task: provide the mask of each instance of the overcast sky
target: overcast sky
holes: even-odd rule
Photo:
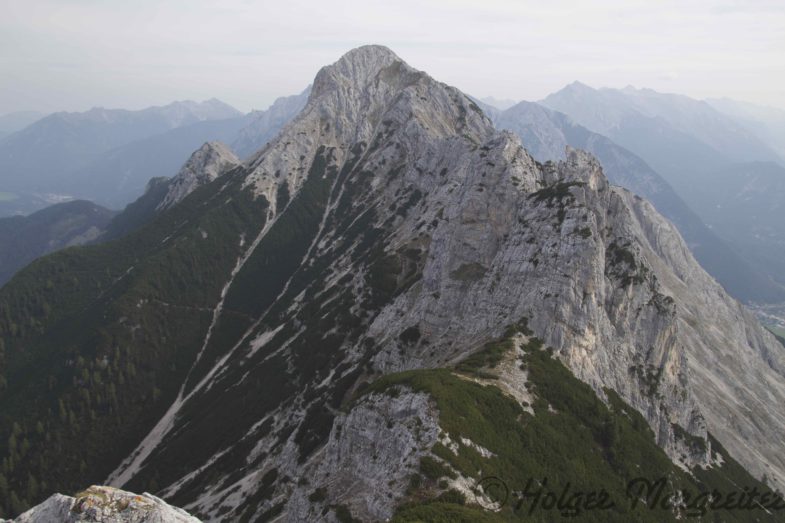
[[[16,110],[85,110],[93,106],[136,108],[167,103],[173,100],[219,98],[243,110],[266,107],[278,96],[297,93],[310,83],[318,69],[357,45],[376,43],[387,45],[413,66],[474,96],[536,100],[576,79],[595,87],[622,87],[629,85],[685,94],[698,98],[723,96],[785,108],[785,1],[682,1],[601,0],[592,2],[468,0],[319,1],[285,0],[267,1],[139,0],[0,0],[0,114]]]

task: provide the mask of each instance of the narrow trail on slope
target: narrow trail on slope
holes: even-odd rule
[[[343,177],[338,174],[331,187],[322,217],[317,231],[298,267],[290,276],[281,291],[266,309],[261,313],[259,317],[232,348],[194,388],[184,401],[188,400],[194,394],[205,387],[215,375],[225,368],[225,364],[237,349],[241,347],[256,330],[270,311],[287,292],[294,278],[303,266],[312,256],[314,249],[318,248],[320,242],[324,240],[324,233],[327,221],[331,213],[335,212],[345,191],[345,184],[339,183],[349,178],[356,168],[367,156],[367,151],[355,162],[355,166]],[[175,481],[165,489],[170,494],[178,491],[187,477],[193,475],[193,473]],[[235,487],[236,483],[221,490],[213,495],[222,494]],[[188,506],[193,509],[203,504],[203,499]],[[223,454],[231,449],[221,449],[217,454]],[[284,350],[287,343],[276,352]],[[207,462],[214,460],[216,456],[212,456]],[[253,429],[245,437],[252,435]],[[208,466],[204,464],[201,468]],[[269,417],[272,413],[264,417]]]
[[[198,392],[202,390],[235,352],[255,331],[275,304],[286,294],[298,270],[295,270],[287,280],[282,290],[260,316],[246,331],[239,340],[186,395],[185,388],[194,369],[198,364],[208,345],[215,327],[223,309],[224,300],[236,276],[253,253],[263,238],[290,204],[274,218],[267,223],[246,252],[238,261],[221,293],[219,301],[213,312],[213,317],[201,348],[179,391],[176,399],[164,415],[132,453],[107,477],[107,484],[120,487],[129,481],[141,468],[144,462],[172,429],[177,414],[185,403]],[[335,199],[332,196],[341,177],[337,175],[330,189],[329,197],[316,234],[300,263],[300,267],[309,259],[324,231],[329,214],[335,209],[335,203],[343,193],[343,186]]]
[[[214,376],[222,370],[226,362],[234,353],[237,349],[241,347],[256,330],[269,312],[288,291],[292,281],[303,265],[312,255],[314,250],[322,239],[329,215],[334,212],[340,199],[344,193],[344,185],[340,186],[336,195],[332,197],[342,177],[336,175],[336,179],[332,184],[326,205],[317,231],[298,267],[291,275],[281,291],[271,303],[269,307],[262,312],[259,317],[232,348],[194,388],[184,401],[188,400],[192,395],[206,386]],[[196,474],[192,472],[184,477],[179,479],[164,489],[171,494],[177,492],[187,478]],[[253,471],[237,482],[213,493],[213,497],[219,496],[255,474]],[[189,505],[191,509],[203,504],[205,499],[201,499]],[[215,456],[208,458],[208,463],[199,468],[204,469],[210,462],[216,460]],[[227,448],[219,451],[218,454],[223,454],[231,450]],[[248,436],[253,432],[252,428],[244,437]],[[266,419],[273,414],[269,413],[265,418]]]
[[[227,281],[221,291],[219,300],[214,309],[212,318],[202,345],[188,373],[181,386],[177,397],[165,414],[131,454],[108,477],[106,483],[113,486],[122,486],[136,474],[140,468],[142,463],[172,428],[175,416],[190,395],[184,396],[185,389],[191,375],[201,359],[210,341],[215,327],[221,314],[226,296],[231,285],[237,275],[276,220],[272,220],[265,225],[246,251],[238,259]]]

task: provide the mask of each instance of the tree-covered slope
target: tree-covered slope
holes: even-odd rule
[[[219,187],[197,191],[185,202],[141,230],[118,241],[62,251],[33,262],[0,291],[0,336],[2,343],[0,410],[0,437],[7,442],[0,482],[4,512],[17,512],[54,491],[71,492],[86,484],[100,482],[131,449],[150,422],[160,415],[173,400],[197,354],[223,286],[237,262],[245,238],[257,234],[264,223],[265,199],[252,199],[239,176],[228,176]]]
[[[39,256],[69,246],[84,244],[95,240],[106,227],[116,213],[97,205],[86,201],[72,201],[51,206],[26,217],[20,216],[0,218],[0,287],[17,271]]]

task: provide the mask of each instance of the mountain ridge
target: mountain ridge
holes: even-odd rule
[[[567,145],[586,150],[598,157],[611,183],[624,187],[654,203],[659,212],[676,224],[702,266],[720,282],[735,297],[745,302],[779,302],[785,300],[785,289],[763,275],[774,271],[762,271],[752,266],[723,242],[717,234],[709,229],[668,183],[639,157],[616,144],[607,137],[594,133],[572,121],[569,116],[532,102],[522,102],[505,111],[492,113],[492,119],[497,127],[510,130],[519,135],[529,151],[538,161],[556,160],[565,158],[564,150]]]
[[[198,112],[198,104],[177,102],[161,107],[150,108],[140,111],[119,111],[121,118],[139,118],[141,113],[153,115],[167,108],[176,127],[167,130],[157,128],[152,136],[148,135],[149,129],[142,129],[143,137],[127,142],[127,136],[122,139],[123,144],[100,152],[93,151],[91,136],[69,136],[72,151],[68,151],[62,162],[45,170],[50,174],[58,174],[55,178],[43,180],[37,186],[18,187],[15,194],[16,200],[3,203],[0,211],[7,214],[26,213],[37,210],[48,200],[37,193],[29,194],[21,190],[45,189],[45,193],[57,193],[61,199],[73,198],[88,199],[112,208],[122,208],[142,195],[148,181],[152,178],[173,176],[198,146],[208,141],[221,141],[231,146],[240,157],[248,156],[269,141],[285,123],[293,117],[304,105],[309,88],[299,95],[280,98],[267,109],[243,115],[232,109],[202,112],[202,116],[215,118],[182,120],[184,111]],[[15,146],[9,146],[9,164],[1,167],[0,176],[17,170],[12,157]],[[45,147],[43,156],[59,156]],[[91,129],[100,124],[88,122],[84,126]],[[93,114],[99,116],[107,110],[95,109]],[[75,117],[85,119],[85,113],[78,113]]]
[[[90,181],[106,185],[105,177],[119,177],[123,174],[101,171],[85,184],[79,170],[88,170],[96,162],[106,161],[111,152],[137,142],[172,130],[242,116],[239,112],[217,101],[201,102],[177,102],[161,107],[154,107],[139,111],[111,110],[96,108],[84,113],[56,113],[46,116],[17,132],[5,137],[0,143],[0,179],[6,191],[22,194],[50,193],[75,196],[103,201],[104,194],[91,194]],[[78,192],[69,193],[75,184]]]
[[[13,332],[7,352],[8,393],[0,398],[21,427],[0,424],[0,433],[28,438],[42,460],[58,464],[58,485],[85,484],[86,475],[105,472],[113,484],[153,491],[209,521],[311,515],[327,520],[345,515],[386,519],[406,499],[410,479],[433,453],[470,484],[478,474],[436,449],[440,429],[442,447],[461,439],[445,405],[434,409],[440,389],[392,391],[355,403],[358,394],[400,372],[447,368],[447,374],[472,371],[467,358],[495,359],[512,325],[514,349],[524,352],[523,368],[514,359],[500,385],[514,387],[522,399],[528,383],[539,399],[532,409],[537,420],[549,417],[548,400],[569,412],[568,392],[543,388],[575,375],[591,393],[613,404],[613,393],[653,430],[648,437],[681,466],[722,476],[730,473],[717,456],[729,454],[759,478],[765,472],[774,484],[782,484],[785,467],[772,442],[785,432],[775,405],[785,396],[783,352],[777,341],[698,266],[676,229],[645,201],[609,184],[598,161],[571,148],[562,162],[537,163],[512,133],[497,130],[477,105],[459,91],[411,68],[385,47],[358,48],[319,72],[304,110],[247,162],[215,178],[129,236],[112,243],[52,255],[23,270],[0,294],[2,334]],[[30,408],[28,389],[50,382],[56,379],[45,402],[62,412],[61,425],[46,424],[52,438],[80,454],[49,451],[32,430],[46,406]],[[359,464],[389,475],[355,496],[347,486],[359,483],[358,467],[333,467],[329,464]],[[474,442],[456,444],[456,457],[479,447],[503,451],[477,435]],[[564,379],[537,379],[536,368],[560,364]],[[500,399],[512,423],[526,411]],[[34,380],[19,382],[20,369],[39,364]],[[18,474],[39,472],[34,461],[22,459]],[[442,374],[447,386],[460,388],[463,378]],[[470,390],[470,394],[494,394],[495,385]],[[101,445],[105,434],[116,435],[111,449]],[[55,279],[52,289],[42,285],[42,275]],[[68,424],[72,413],[79,413],[82,424]],[[324,485],[322,463],[332,475]],[[606,427],[606,439],[619,435]],[[599,398],[589,403],[602,412]]]
[[[651,89],[638,89],[630,87],[622,89],[605,88],[595,89],[579,82],[575,82],[539,101],[545,106],[569,115],[580,124],[601,134],[620,139],[623,135],[617,134],[626,120],[643,117],[651,121],[650,125],[664,124],[684,134],[695,137],[712,149],[735,161],[762,160],[781,160],[771,149],[752,133],[732,119],[714,109],[709,103],[678,94],[660,93]]]
[[[718,175],[741,164],[742,170],[735,173],[737,179],[745,178],[744,165],[756,161],[773,161],[782,165],[782,159],[756,135],[732,118],[711,107],[710,103],[697,101],[681,95],[664,95],[651,90],[626,90],[598,89],[573,85],[549,96],[542,103],[569,116],[582,125],[609,138],[638,155],[668,182],[677,193],[706,224],[718,223],[715,216],[718,206],[723,206],[726,222],[747,224],[744,234],[724,235],[722,226],[713,231],[751,266],[769,279],[771,288],[781,296],[773,302],[782,302],[779,264],[775,260],[784,256],[782,233],[768,234],[778,230],[776,218],[754,219],[742,212],[730,215],[729,210],[747,207],[770,208],[766,198],[783,192],[776,180],[770,180],[768,185],[745,195],[736,201],[721,201],[715,197],[719,193],[731,194],[739,185],[730,177]],[[749,301],[772,303],[772,298],[759,296]],[[767,229],[766,237],[756,236],[761,229]],[[769,178],[758,176],[759,183]]]
[[[252,183],[259,189],[265,190],[267,195],[271,195],[274,193],[273,186],[269,186],[264,183],[264,175],[258,176],[261,174],[257,171],[255,171],[250,178]],[[312,94],[312,101],[314,96],[318,96],[322,91],[315,88],[314,91],[316,95]],[[338,81],[333,81],[332,83],[340,88],[342,82]],[[692,422],[685,422],[685,425],[690,425]],[[263,152],[260,153],[260,158],[264,156]],[[319,84],[318,79],[316,83],[315,81],[315,86]],[[308,112],[308,108],[306,108],[306,115]],[[351,69],[351,71],[350,75],[354,73]],[[579,160],[573,160],[579,163]],[[334,80],[334,78],[330,78],[330,80]],[[349,130],[351,135],[352,130]],[[298,120],[294,121],[297,122]]]

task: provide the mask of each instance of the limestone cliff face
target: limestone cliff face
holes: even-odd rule
[[[659,213],[675,224],[701,266],[710,274],[734,297],[744,302],[777,301],[777,285],[761,271],[754,268],[722,239],[699,218],[664,178],[639,157],[605,137],[577,124],[568,116],[535,103],[522,102],[502,112],[489,111],[496,127],[514,132],[519,136],[532,157],[541,162],[564,160],[567,145],[588,151],[601,162],[604,173],[611,183],[626,188],[651,202]]]
[[[388,341],[374,360],[386,372],[410,368],[435,366],[459,359],[521,317],[527,317],[536,335],[555,348],[576,374],[599,390],[609,386],[646,415],[664,447],[671,444],[673,422],[697,434],[706,429],[690,394],[685,351],[677,348],[674,304],[646,259],[647,244],[639,238],[626,192],[609,186],[597,162],[586,154],[571,149],[565,162],[538,167],[512,137],[502,134],[489,143],[481,161],[467,164],[466,177],[456,198],[446,188],[441,196],[431,191],[424,204],[435,210],[444,209],[443,219],[433,232],[421,282],[380,313],[370,328],[371,336]],[[400,357],[398,333],[415,325],[429,343],[408,349],[405,357]],[[655,393],[648,388],[653,375],[660,373]],[[398,233],[407,236],[414,232],[403,229]]]
[[[405,486],[395,470],[405,470],[436,438],[436,414],[423,396],[407,395],[396,400],[371,396],[339,412],[362,382],[399,370],[447,366],[466,356],[525,316],[534,334],[554,349],[571,370],[599,393],[610,387],[645,416],[668,455],[688,466],[709,465],[709,452],[687,452],[678,436],[681,429],[703,438],[709,431],[749,470],[782,486],[785,472],[780,443],[785,437],[781,405],[785,404],[785,360],[782,347],[696,263],[677,231],[644,200],[609,184],[595,158],[570,148],[562,162],[539,164],[512,133],[496,131],[481,110],[462,93],[411,68],[385,47],[358,48],[319,72],[304,110],[243,166],[246,186],[269,203],[258,238],[240,243],[247,249],[225,287],[204,345],[210,365],[202,361],[168,413],[110,478],[117,485],[146,480],[162,463],[163,496],[210,520],[237,519],[244,514],[266,514],[293,521],[321,517],[321,505],[349,504],[357,517],[387,518]],[[253,318],[241,329],[221,330],[224,311]],[[303,486],[309,479],[329,476],[329,487],[317,497]],[[222,422],[216,434],[203,424],[214,416]],[[425,427],[418,434],[406,428],[416,416]],[[182,451],[198,439],[202,454]]]
[[[364,398],[347,414],[336,418],[330,436],[329,442],[321,452],[318,460],[314,460],[305,468],[304,475],[309,481],[292,491],[287,501],[287,518],[294,521],[312,521],[321,518],[323,509],[332,503],[343,503],[350,507],[353,514],[366,520],[384,520],[389,519],[407,486],[411,475],[419,469],[420,458],[436,443],[439,432],[438,411],[426,394],[404,393],[394,398],[383,394],[375,394]],[[308,499],[320,497],[311,495],[318,485],[325,485],[322,499]]]
[[[22,514],[14,520],[7,520],[11,523],[183,523],[199,523],[199,520],[180,509],[169,505],[160,499],[147,493],[139,495],[106,486],[92,486],[73,497],[59,494],[55,494],[39,505]]]

